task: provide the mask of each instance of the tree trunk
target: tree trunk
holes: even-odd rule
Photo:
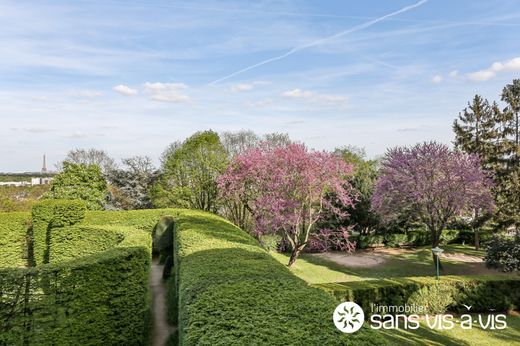
[[[477,209],[475,213],[474,228],[474,234],[475,250],[479,250],[480,248],[480,234],[478,225],[479,219],[479,213]]]
[[[292,250],[290,258],[288,263],[287,266],[290,267],[292,266],[298,257],[301,251],[301,250],[297,248]]]

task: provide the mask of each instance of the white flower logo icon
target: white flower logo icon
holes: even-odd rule
[[[333,316],[333,321],[336,327],[341,331],[345,333],[353,333],[360,329],[363,324],[364,320],[364,313],[361,307],[357,304],[353,302],[345,302],[338,305],[335,310]]]

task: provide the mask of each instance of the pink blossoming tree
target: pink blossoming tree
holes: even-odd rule
[[[404,211],[410,211],[431,231],[432,247],[438,247],[442,232],[450,220],[456,216],[470,215],[477,210],[486,211],[490,210],[494,207],[492,195],[490,191],[493,183],[481,168],[480,162],[477,156],[451,150],[445,145],[434,142],[427,142],[411,147],[398,147],[389,150],[383,160],[380,175],[376,185],[372,201],[372,206],[380,215],[384,221],[395,219]]]
[[[324,210],[329,209],[340,217],[346,217],[345,213],[334,205],[353,206],[353,195],[352,188],[345,178],[352,173],[352,167],[333,154],[325,152],[309,151],[303,144],[291,144],[281,147],[272,147],[261,145],[236,156],[224,174],[219,177],[218,182],[222,197],[243,203],[253,216],[255,224],[255,233],[258,239],[265,234],[280,233],[291,247],[291,254],[288,266],[291,266],[308,243],[310,238],[316,231],[316,222],[322,217]],[[327,231],[319,233],[322,238]],[[348,246],[353,246],[347,240]]]

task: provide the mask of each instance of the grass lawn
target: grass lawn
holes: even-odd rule
[[[344,253],[318,254],[303,253],[290,269],[294,274],[311,284],[322,283],[341,282],[398,277],[423,276],[435,275],[430,247],[420,247],[412,249],[390,249],[362,250],[349,254]],[[443,247],[445,251],[442,261],[444,268],[443,275],[507,275],[494,270],[487,269],[484,264],[477,259],[484,257],[484,250],[476,251],[472,246],[454,245],[448,245]],[[282,263],[287,264],[290,255],[272,252],[272,256]],[[323,256],[334,256],[334,261]]]
[[[430,246],[411,249],[389,249],[361,250],[350,254],[340,253],[318,254],[303,254],[290,269],[294,274],[311,284],[368,280],[397,277],[435,276]],[[391,330],[380,330],[392,344],[401,345],[433,345],[437,346],[452,345],[494,345],[520,345],[520,315],[507,315],[508,328],[504,330],[484,330],[476,325],[470,330],[464,330],[456,323],[454,328],[450,330],[444,330],[430,329],[425,322],[421,322],[421,327],[416,330],[395,329]],[[445,245],[445,254],[442,259],[445,275],[501,275],[518,276],[514,274],[506,274],[486,268],[484,263],[479,260],[486,254],[483,250],[477,251],[472,246],[454,245]],[[271,252],[272,256],[283,264],[287,264],[290,255]]]
[[[425,322],[421,322],[421,327],[416,330],[394,329],[396,330],[380,330],[391,342],[397,345],[423,345],[454,346],[465,345],[478,346],[491,345],[495,346],[504,345],[520,345],[520,316],[507,315],[507,328],[503,330],[484,330],[474,325],[472,329],[461,329],[457,322],[452,330],[443,330],[431,329],[427,327]],[[460,320],[454,317],[454,321],[460,321]]]

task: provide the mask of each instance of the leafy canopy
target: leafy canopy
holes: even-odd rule
[[[98,165],[90,164],[77,164],[65,161],[63,164],[63,169],[61,173],[57,174],[54,178],[49,192],[43,198],[56,199],[78,199],[85,202],[89,210],[102,210],[107,197],[107,183]]]

